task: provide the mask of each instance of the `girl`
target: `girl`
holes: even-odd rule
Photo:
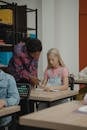
[[[48,65],[46,69],[44,74],[44,78],[41,84],[41,87],[45,88],[43,89],[47,91],[60,90],[64,90],[68,89],[68,70],[64,64],[64,63],[60,55],[58,50],[55,48],[53,48],[49,50],[47,54]]]

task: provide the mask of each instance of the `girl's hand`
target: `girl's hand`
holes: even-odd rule
[[[39,83],[39,87],[40,87],[44,89],[46,87],[44,85]]]
[[[45,91],[49,92],[50,91],[50,87],[45,87],[44,90]]]
[[[6,103],[5,100],[1,99],[0,100],[0,109],[4,107],[5,107]]]
[[[55,89],[52,87],[47,87],[47,85],[44,89],[44,91],[49,91],[47,92],[52,91]]]

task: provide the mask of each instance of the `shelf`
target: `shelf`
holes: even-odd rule
[[[1,44],[0,42],[0,47],[12,47],[14,45],[10,44]]]
[[[13,45],[11,44],[0,44],[0,51],[12,51],[13,49]]]
[[[0,17],[0,39],[4,39],[2,40],[7,44],[1,44],[0,42],[0,51],[13,51],[13,48],[14,44],[18,43],[20,40],[21,39],[26,37],[27,36],[27,32],[28,30],[30,34],[33,31],[36,37],[37,37],[37,9],[33,9],[27,8],[27,5],[17,5],[17,3],[12,2],[12,3],[1,1],[0,2],[4,4],[1,4],[0,7],[1,11],[4,11],[2,10],[7,9],[6,12],[8,9],[12,10],[10,11],[10,15],[8,15],[9,17],[10,16],[12,22],[9,22],[9,25],[7,20],[3,20],[3,17]],[[31,13],[29,12],[33,12],[35,16],[34,15],[35,19],[35,26],[33,27],[27,27],[27,13]],[[5,16],[7,17],[7,14],[6,16],[7,12],[6,14],[5,12]]]
[[[34,28],[27,28],[27,30],[37,30]]]
[[[12,27],[14,25],[8,24],[7,24],[0,22],[0,27]]]

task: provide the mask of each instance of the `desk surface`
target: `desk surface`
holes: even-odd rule
[[[1,109],[0,110],[0,117],[9,115],[10,114],[16,113],[16,112],[20,111],[20,106],[18,105],[16,106],[5,107]]]
[[[37,127],[46,128],[60,130],[87,130],[87,113],[85,114],[77,111],[78,108],[82,106],[82,104],[78,101],[73,101],[71,102],[70,102],[59,105],[45,109],[38,112],[37,112],[30,114],[20,117],[19,122],[22,125]]]
[[[38,90],[34,89],[35,90],[32,90],[30,95],[30,99],[33,100],[38,101],[36,100],[41,101],[49,101],[50,102],[61,99],[73,96],[78,94],[78,91],[74,90],[68,90],[62,91],[52,92],[48,92],[41,90],[42,91]]]
[[[75,80],[75,84],[87,84],[87,79],[84,79],[80,78]]]

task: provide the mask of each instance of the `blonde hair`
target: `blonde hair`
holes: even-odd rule
[[[59,50],[55,48],[50,48],[52,49],[48,50],[47,55],[47,60],[50,54],[53,54],[58,57],[58,61],[60,66],[64,67],[65,65],[60,55]],[[50,68],[49,59],[48,62],[48,67],[46,68]]]

